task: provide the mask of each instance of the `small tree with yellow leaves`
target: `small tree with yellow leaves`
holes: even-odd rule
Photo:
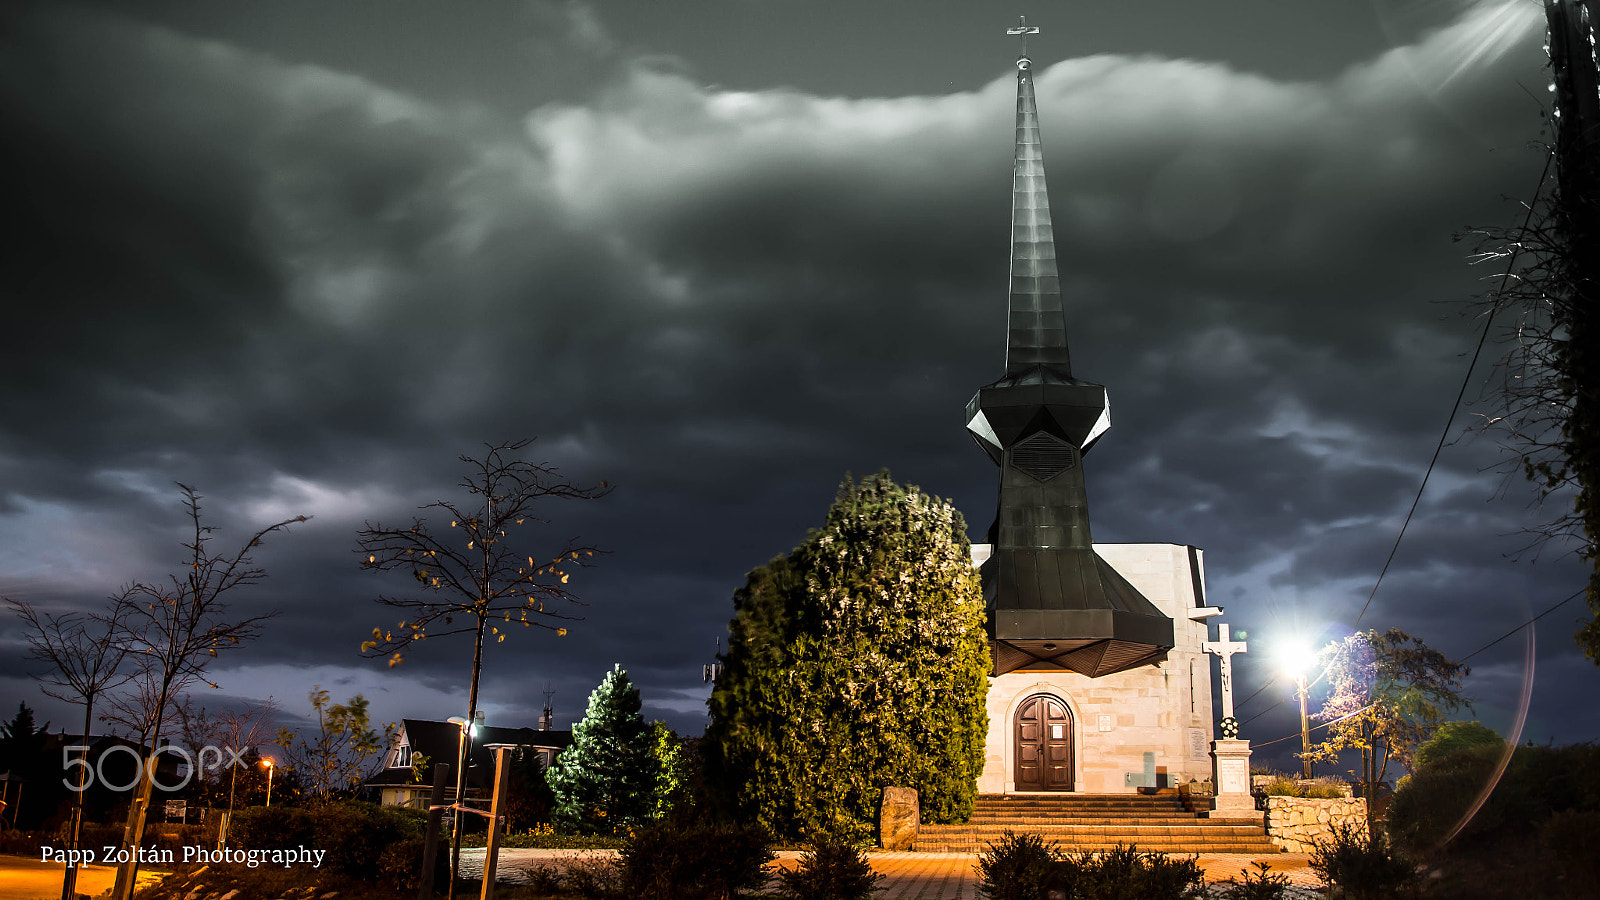
[[[460,456],[469,471],[460,484],[470,498],[465,504],[444,500],[422,506],[449,522],[438,536],[420,516],[404,528],[388,528],[369,522],[357,533],[361,568],[378,572],[406,572],[419,586],[416,596],[379,595],[377,602],[404,613],[394,628],[373,628],[372,638],[361,645],[363,656],[388,658],[391,667],[403,661],[402,652],[416,642],[466,633],[474,637],[467,720],[475,720],[485,638],[501,642],[512,627],[541,627],[565,635],[564,621],[576,619],[567,608],[582,603],[567,587],[573,569],[592,565],[597,548],[568,539],[557,553],[531,553],[520,544],[530,526],[550,524],[538,514],[545,501],[556,499],[591,500],[605,496],[612,489],[603,481],[589,488],[572,484],[553,467],[517,458],[532,439],[487,446],[483,457]],[[456,759],[457,792],[465,789],[460,759]]]

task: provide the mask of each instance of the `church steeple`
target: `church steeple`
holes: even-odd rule
[[[1026,35],[1040,33],[1036,26],[1027,26],[1024,16],[1019,26],[1006,32],[1023,38],[1022,51],[1017,60],[1017,98],[1012,203],[1009,320],[1006,374],[1015,375],[1039,365],[1050,366],[1063,376],[1070,377],[1070,366],[1035,95],[1031,61],[1026,52]]]
[[[967,406],[967,429],[1001,470],[1000,508],[990,532],[991,555],[981,568],[996,675],[1019,669],[1067,669],[1095,677],[1162,660],[1173,645],[1173,622],[1093,551],[1081,458],[1111,425],[1105,386],[1073,378],[1071,373],[1030,60],[1025,47],[1017,62],[1018,76],[1006,369],[1001,379],[980,389]],[[1024,21],[1007,33],[1024,37],[1039,31]]]

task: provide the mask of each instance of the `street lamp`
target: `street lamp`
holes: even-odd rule
[[[471,740],[484,720],[484,712],[474,711],[470,719],[462,717],[451,717],[446,721],[457,726],[458,732],[457,782],[454,803],[452,831],[452,844],[450,858],[450,880],[446,895],[447,900],[454,900],[464,822],[459,814],[465,807],[464,797],[467,790]]]
[[[272,758],[263,758],[262,763],[267,767],[268,777],[268,781],[266,799],[266,807],[270,807],[274,771],[274,764]]]
[[[1297,641],[1290,641],[1279,649],[1278,660],[1283,669],[1295,679],[1296,692],[1299,703],[1302,746],[1302,777],[1309,780],[1312,776],[1312,762],[1310,756],[1309,727],[1307,706],[1308,694],[1305,672],[1315,657],[1304,644]]]

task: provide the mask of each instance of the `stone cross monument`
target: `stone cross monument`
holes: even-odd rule
[[[1246,652],[1247,643],[1230,641],[1229,636],[1229,626],[1225,623],[1218,623],[1219,640],[1215,642],[1208,641],[1203,644],[1204,651],[1216,655],[1220,658],[1220,678],[1222,694],[1223,714],[1225,720],[1234,720],[1234,711],[1231,678],[1231,655]]]
[[[1203,650],[1219,657],[1224,718],[1218,726],[1222,736],[1213,742],[1215,798],[1212,817],[1260,820],[1263,816],[1256,808],[1250,789],[1249,759],[1251,754],[1248,740],[1238,739],[1238,725],[1233,709],[1231,655],[1247,651],[1245,642],[1230,641],[1228,624],[1219,623],[1218,630],[1219,641],[1203,643]]]

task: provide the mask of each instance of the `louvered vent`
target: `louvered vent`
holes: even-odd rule
[[[1016,445],[1010,451],[1010,464],[1039,481],[1047,481],[1064,471],[1073,467],[1076,463],[1075,448],[1043,432],[1039,432]]]

